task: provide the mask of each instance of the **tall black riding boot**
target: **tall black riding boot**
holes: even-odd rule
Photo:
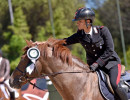
[[[10,92],[10,100],[15,100],[15,92]]]
[[[117,99],[117,100],[121,99],[119,100],[128,100],[127,94],[123,88],[122,88],[120,84],[118,84],[118,85],[115,92],[116,92],[117,95],[116,96],[120,99]]]

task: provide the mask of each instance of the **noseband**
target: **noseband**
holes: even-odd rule
[[[35,78],[33,77],[29,77],[26,75],[26,71],[22,72],[24,71],[21,71],[17,66],[16,69],[17,70],[22,73],[22,77],[21,75],[18,81],[21,82],[26,82],[26,81],[30,83],[33,87],[33,90],[35,86],[36,87],[39,89],[47,92],[47,90],[44,90],[35,85],[35,83],[32,83],[31,80]],[[25,80],[22,80],[23,79]]]
[[[24,71],[21,71],[17,66],[16,69],[17,70],[21,73],[23,74],[20,76],[18,81],[21,82],[31,81],[34,77],[29,77],[26,75],[26,71],[22,72]]]

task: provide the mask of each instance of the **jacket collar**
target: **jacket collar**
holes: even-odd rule
[[[82,30],[82,34],[83,40],[90,43],[91,41],[91,39],[87,36],[89,35],[85,34],[84,30]]]
[[[92,26],[92,36],[91,37],[93,38],[90,39],[87,34],[86,35],[83,29],[82,32],[82,39],[85,41],[90,43],[92,40],[92,43],[96,43],[100,41],[100,35],[99,30],[95,27],[97,26]]]
[[[100,35],[99,31],[98,30],[95,26],[92,26],[92,43],[95,43],[99,41]]]

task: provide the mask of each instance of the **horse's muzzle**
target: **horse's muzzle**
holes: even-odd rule
[[[18,79],[11,79],[10,77],[9,82],[10,86],[13,88],[15,88],[20,89],[21,87],[20,83],[19,83]]]

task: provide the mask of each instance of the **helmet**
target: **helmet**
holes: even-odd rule
[[[90,8],[82,7],[84,8],[80,8],[76,11],[75,16],[75,18],[71,21],[76,21],[84,19],[85,20],[90,19],[91,21],[91,23],[93,23],[95,16],[95,15],[94,11]]]

